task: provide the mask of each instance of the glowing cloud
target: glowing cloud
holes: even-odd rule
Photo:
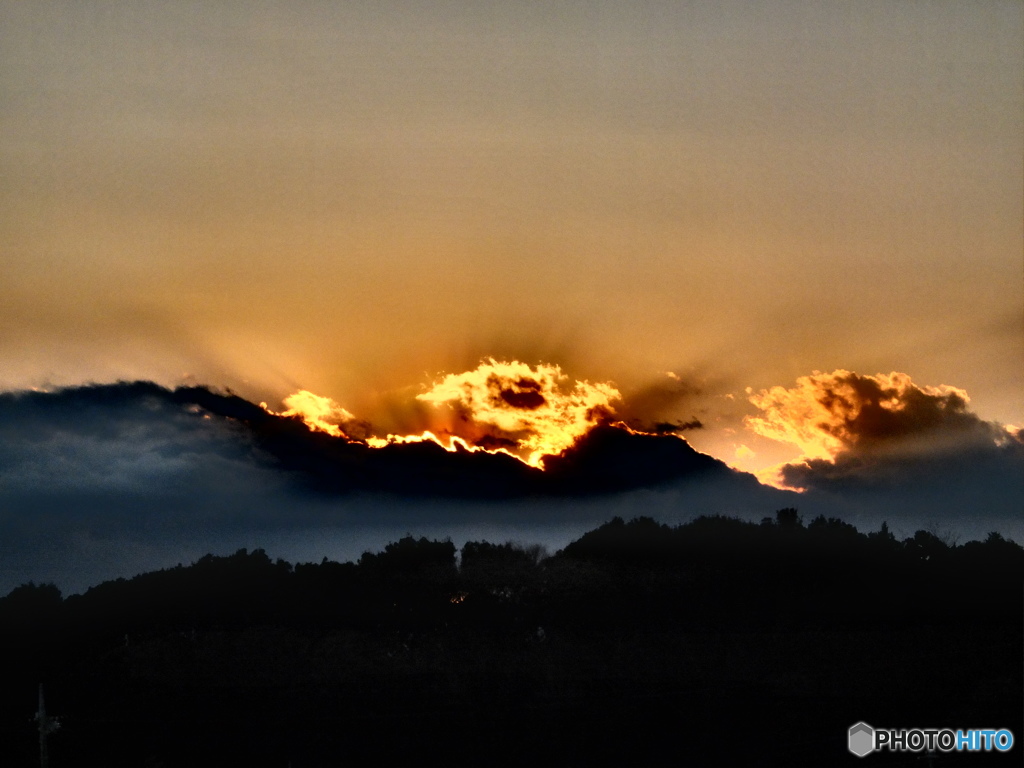
[[[969,399],[965,390],[945,385],[936,386],[916,386],[906,374],[895,372],[889,374],[863,375],[840,369],[828,374],[815,371],[812,375],[798,378],[796,387],[789,389],[779,386],[754,394],[748,389],[749,400],[763,412],[762,416],[746,417],[745,425],[759,435],[798,446],[806,458],[833,460],[839,453],[856,448],[861,451],[946,428],[959,432],[985,424],[966,409]]]
[[[804,454],[796,461],[757,473],[763,482],[793,489],[805,488],[811,473],[835,475],[837,471],[864,473],[871,467],[913,457],[944,454],[1003,446],[1019,440],[1015,430],[982,420],[968,409],[969,397],[964,390],[947,385],[918,386],[904,373],[862,375],[841,369],[828,373],[817,372],[797,379],[796,388],[774,387],[756,394],[748,390],[749,399],[763,414],[745,418],[746,426],[760,436],[797,445]]]
[[[540,364],[534,367],[518,362],[497,361],[492,358],[484,361],[474,370],[445,376],[415,398],[431,406],[430,428],[419,434],[372,436],[369,427],[328,397],[301,390],[284,399],[285,411],[275,415],[299,417],[311,429],[349,440],[358,440],[375,449],[395,444],[434,442],[450,451],[483,451],[508,454],[536,468],[543,468],[543,457],[560,454],[597,425],[607,421],[615,411],[610,404],[621,396],[611,384],[578,381],[570,388],[565,385],[566,377],[557,365]],[[264,403],[260,403],[264,409],[273,413]]]
[[[289,417],[298,416],[312,430],[322,431],[336,437],[343,437],[347,436],[339,425],[354,420],[354,416],[329,397],[320,396],[306,390],[300,390],[285,398],[283,402],[287,409],[278,415]],[[264,408],[267,406],[261,403]]]
[[[735,449],[735,457],[740,460],[745,460],[754,458],[757,455],[754,451],[744,444],[742,444]]]
[[[542,467],[543,457],[562,453],[596,425],[607,419],[615,412],[610,403],[620,399],[620,394],[611,384],[577,381],[571,389],[563,386],[566,377],[557,365],[540,364],[535,367],[516,361],[502,362],[492,359],[485,360],[474,370],[459,374],[450,374],[434,384],[429,391],[416,397],[420,400],[450,411],[450,434],[461,436],[474,445],[502,447],[535,467]]]

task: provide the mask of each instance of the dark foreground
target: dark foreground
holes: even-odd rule
[[[466,544],[458,567],[452,543],[405,539],[355,564],[273,562],[260,550],[105,584],[63,601],[55,587],[26,585],[0,600],[3,684],[0,693],[0,765],[38,765],[37,689],[44,682],[48,711],[61,725],[48,739],[49,766],[110,766],[623,765],[724,766],[937,765],[1020,765],[1022,745],[1024,549],[993,535],[986,541],[951,547],[924,531],[901,543],[884,531],[864,536],[836,519],[803,525],[791,510],[757,525],[715,517],[671,529],[647,520],[610,522],[550,558],[511,545]],[[939,755],[875,753],[859,760],[846,750],[846,730],[860,719],[880,728],[1009,728],[1018,741],[1009,752]]]

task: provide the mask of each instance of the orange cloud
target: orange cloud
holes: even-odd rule
[[[543,456],[560,454],[579,438],[614,413],[611,403],[620,399],[620,393],[610,384],[578,381],[570,388],[563,385],[567,378],[557,365],[538,364],[535,368],[517,361],[505,362],[492,359],[484,360],[475,370],[459,374],[449,374],[434,384],[428,392],[419,395],[416,399],[450,411],[451,431],[477,445],[490,441],[507,444],[509,450],[533,466],[542,467]]]
[[[750,395],[749,400],[762,411],[762,415],[745,418],[745,425],[759,435],[798,446],[806,458],[832,459],[841,452],[857,448],[861,450],[943,429],[962,431],[984,423],[966,409],[970,399],[964,390],[950,386],[918,386],[904,373],[865,375],[839,369],[828,374],[815,371],[812,375],[798,378],[796,387],[789,389],[779,386]]]
[[[857,461],[861,466],[887,456],[921,454],[962,449],[971,445],[987,446],[1000,445],[1017,438],[1013,431],[981,419],[966,408],[970,400],[965,390],[946,385],[918,386],[904,373],[865,375],[839,369],[829,373],[816,372],[797,379],[797,386],[788,389],[780,386],[756,393],[748,389],[749,401],[762,411],[760,415],[745,417],[745,425],[758,435],[797,446],[804,454],[797,461],[769,470],[788,480],[798,476],[794,469],[835,465],[839,459],[848,466]]]
[[[608,420],[614,412],[611,403],[621,398],[612,384],[577,381],[570,387],[566,385],[567,377],[557,365],[539,364],[534,367],[517,361],[505,362],[492,359],[484,360],[475,370],[445,376],[415,399],[430,406],[430,428],[419,434],[371,436],[369,427],[331,399],[301,389],[283,401],[287,410],[278,415],[299,417],[311,429],[342,438],[361,440],[376,449],[392,444],[432,441],[449,450],[487,451],[508,453],[534,467],[543,468],[543,457],[561,454],[595,426]]]
[[[286,410],[277,415],[289,417],[298,416],[311,429],[325,432],[336,437],[347,437],[340,425],[354,420],[354,416],[329,397],[317,395],[307,390],[300,390],[282,400]],[[261,404],[266,410],[266,403]]]

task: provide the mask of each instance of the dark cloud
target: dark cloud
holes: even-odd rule
[[[978,439],[992,441],[998,436],[998,426],[983,421],[968,410],[966,394],[956,389],[932,390],[911,386],[884,386],[876,379],[852,374],[837,382],[839,386],[822,389],[820,396],[831,411],[842,410],[845,415],[837,425],[828,425],[830,431],[859,452],[868,452],[913,438],[943,438],[948,436],[959,441]]]
[[[1024,520],[1024,446],[1020,432],[982,419],[970,410],[967,393],[952,386],[916,386],[906,374],[896,373],[868,376],[841,370],[829,374],[817,373],[800,379],[791,390],[778,387],[750,397],[763,413],[747,422],[760,434],[800,445],[806,456],[781,468],[780,477],[785,486],[807,490],[806,499],[832,499],[901,516],[924,517],[971,526],[976,518],[1019,526]]]
[[[884,520],[909,527],[935,519],[942,528],[977,508],[978,524],[1015,536],[1017,528],[992,524],[991,510],[1004,510],[1001,492],[1021,465],[1019,440],[959,464],[952,459],[937,472],[934,465],[875,463],[851,455],[829,466],[808,465],[800,479],[812,488],[802,496],[760,485],[752,476],[736,472],[672,435],[637,434],[605,424],[594,428],[569,451],[546,460],[543,472],[505,454],[445,450],[432,442],[393,444],[378,449],[311,430],[297,418],[277,416],[233,394],[200,387],[164,388],[144,381],[41,392],[0,393],[0,593],[28,579],[55,580],[65,589],[81,589],[99,580],[190,561],[206,553],[258,547],[291,559],[350,558],[411,533],[439,538],[536,541],[554,549],[613,516],[653,515],[666,522],[681,522],[700,514],[725,513],[757,520],[782,507],[799,507],[803,515],[840,514],[871,529]],[[939,481],[963,478],[955,494]],[[895,474],[882,483],[882,467]]]
[[[776,387],[751,396],[751,400],[762,412],[761,416],[747,418],[747,424],[756,432],[767,437],[796,444],[811,458],[829,458],[848,451],[858,455],[911,450],[916,445],[925,451],[939,450],[948,445],[991,444],[1003,441],[1009,433],[999,425],[982,420],[968,408],[969,398],[964,390],[948,386],[918,386],[904,373],[865,375],[843,370],[815,374],[798,379],[795,388]]]
[[[537,495],[588,495],[623,491],[710,473],[736,474],[724,464],[691,448],[685,441],[671,436],[635,434],[609,425],[594,428],[563,455],[546,458],[544,472],[503,453],[449,451],[432,442],[397,444],[374,448],[311,431],[295,421],[270,418],[264,412],[239,415],[245,405],[231,401],[222,405],[213,393],[204,394],[204,408],[215,413],[227,412],[247,423],[258,446],[284,467],[307,477],[316,488],[332,492],[383,491],[405,495],[486,498],[512,498]],[[517,397],[542,397],[535,382],[519,381]],[[486,438],[476,441],[486,447],[503,447],[507,440],[495,435],[489,442]],[[503,387],[500,397],[509,400]],[[197,393],[188,393],[187,398],[194,399]]]
[[[905,492],[910,489],[923,489],[928,496],[948,494],[951,488],[962,487],[971,499],[970,507],[977,507],[983,498],[989,506],[1001,493],[1016,501],[1015,505],[1024,515],[1024,494],[1024,445],[1015,440],[1008,444],[985,446],[976,445],[933,453],[891,454],[870,456],[851,452],[840,454],[834,461],[814,460],[786,465],[783,469],[783,475],[789,485],[846,494],[864,489]]]
[[[351,559],[410,533],[438,538],[536,541],[554,549],[615,515],[630,517],[658,510],[669,521],[700,513],[748,510],[755,517],[787,504],[768,497],[779,492],[765,489],[673,437],[636,436],[619,429],[600,428],[543,473],[507,455],[448,451],[431,442],[391,445],[378,449],[311,431],[300,420],[275,415],[235,395],[195,386],[169,390],[151,383],[137,382],[40,392],[0,393],[0,594],[28,580],[53,581],[72,592],[107,579],[195,560],[204,554],[259,547],[292,560]],[[675,483],[688,485],[685,504]]]
[[[492,390],[497,392],[497,399],[516,409],[534,410],[545,405],[547,401],[542,393],[543,387],[541,382],[526,378],[521,378],[510,384],[504,386],[502,379],[496,376],[490,376],[488,380],[488,385]]]
[[[673,422],[659,422],[653,425],[652,431],[657,434],[665,435],[666,434],[676,434],[682,432],[692,430],[701,429],[705,426],[701,421],[697,419],[685,422],[681,421]]]
[[[634,429],[646,432],[668,435],[703,428],[704,422],[694,414],[707,412],[707,405],[713,388],[717,391],[718,383],[692,377],[683,377],[671,372],[662,377],[625,393],[621,407],[617,408],[617,417]]]
[[[839,453],[833,460],[811,459],[786,465],[780,471],[786,486],[804,489],[895,510],[902,514],[912,512],[932,515],[937,518],[948,517],[947,510],[955,510],[961,522],[975,516],[1024,522],[1024,446],[1017,435],[1003,431],[998,442],[969,439],[961,443],[945,439],[931,450],[925,450],[917,443],[908,451],[850,450]],[[977,437],[971,429],[970,438]]]
[[[683,440],[670,436],[635,434],[613,426],[602,426],[594,429],[573,448],[561,455],[547,459],[545,465],[551,484],[560,491],[579,494],[601,492],[610,492],[639,487],[650,487],[682,480],[741,476],[718,460],[694,450]]]
[[[329,493],[384,492],[401,495],[476,498],[512,498],[539,495],[583,495],[621,491],[682,479],[695,474],[735,474],[719,461],[694,451],[686,442],[672,436],[635,434],[612,426],[597,427],[561,456],[547,458],[544,472],[503,453],[449,451],[434,442],[397,443],[378,448],[310,429],[297,418],[274,414],[231,393],[219,393],[203,387],[181,387],[173,391],[145,381],[64,389],[53,392],[24,392],[0,394],[0,426],[7,438],[0,460],[0,479],[24,485],[34,473],[41,481],[46,472],[58,473],[58,464],[73,449],[77,481],[102,485],[137,482],[139,477],[154,478],[169,471],[166,462],[212,454],[233,461],[249,461],[282,471],[304,485]],[[131,460],[115,470],[102,460],[104,453],[133,443],[137,448]],[[87,480],[81,469],[95,463],[104,467],[104,477]],[[530,382],[517,382],[518,396],[540,396]],[[508,441],[495,437],[485,447],[502,448]],[[37,452],[24,453],[25,443],[36,444]],[[64,435],[59,445],[53,438]]]

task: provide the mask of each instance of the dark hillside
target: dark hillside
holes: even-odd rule
[[[782,510],[758,524],[707,517],[673,529],[648,518],[610,521],[548,558],[537,548],[469,541],[457,559],[454,544],[408,537],[353,563],[292,564],[247,550],[95,587],[65,600],[53,585],[23,585],[0,600],[3,688],[0,704],[0,764],[38,765],[38,733],[33,722],[38,682],[45,685],[48,710],[62,726],[49,737],[50,766],[309,766],[443,764],[448,765],[856,765],[846,748],[846,729],[859,720],[886,727],[1008,727],[1021,736],[1023,548],[996,535],[956,547],[923,530],[900,542],[885,529],[865,535],[836,518],[803,522],[795,510]],[[939,755],[939,765],[1008,764],[1013,755]],[[876,754],[868,758],[880,765],[919,765],[915,755]]]

